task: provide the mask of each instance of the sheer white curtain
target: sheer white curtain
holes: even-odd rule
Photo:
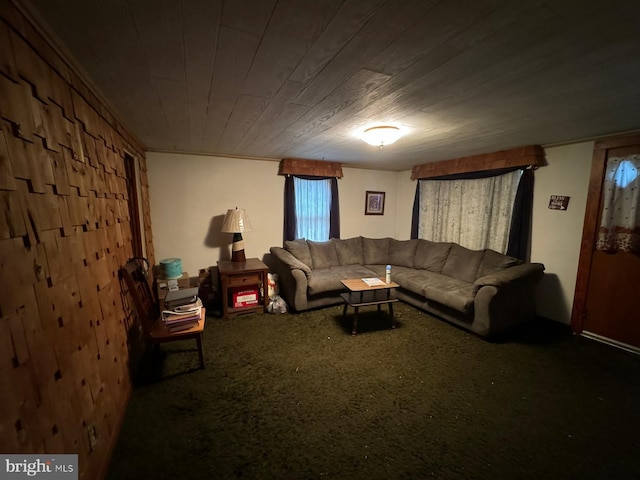
[[[503,253],[507,251],[510,227],[515,198],[522,171],[518,170],[513,172],[488,178],[456,180],[420,180],[420,216],[418,226],[419,238],[441,242],[455,242],[467,248],[475,250],[489,248]]]
[[[331,195],[331,179],[317,180],[308,180],[294,177],[295,204],[296,224],[296,238],[304,238],[314,241],[325,241],[329,240],[330,233]]]
[[[603,209],[596,249],[614,251],[618,250],[633,253],[640,253],[640,155],[635,154],[624,157],[608,157],[604,184]]]

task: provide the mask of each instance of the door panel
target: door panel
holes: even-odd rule
[[[599,251],[593,251],[586,297],[586,305],[583,330],[625,344],[640,348],[640,256],[624,252],[610,253]],[[627,155],[633,153],[640,153],[640,146],[612,149],[608,151],[607,157]],[[598,225],[601,217],[602,204],[601,199],[598,217]]]
[[[587,296],[586,316],[583,326],[584,330],[620,342],[640,348],[640,257],[627,253],[609,253],[597,251],[593,255],[591,272]]]

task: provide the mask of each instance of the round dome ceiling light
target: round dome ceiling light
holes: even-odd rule
[[[361,139],[370,145],[382,148],[395,142],[402,136],[402,132],[398,127],[392,126],[374,126],[366,129],[361,135]]]

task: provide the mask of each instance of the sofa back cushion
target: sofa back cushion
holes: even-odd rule
[[[284,243],[284,248],[289,252],[297,259],[301,262],[308,266],[309,268],[313,268],[313,264],[309,247],[305,239],[296,239],[298,240],[286,241]]]
[[[491,249],[485,249],[477,274],[477,278],[479,278],[492,273],[523,263],[522,261],[514,257],[508,256]]]
[[[385,265],[389,263],[389,238],[383,238],[375,239],[362,237],[363,255],[363,261],[365,265]]]
[[[485,250],[471,250],[454,243],[451,247],[450,251],[441,273],[448,276],[461,280],[472,283],[476,280],[479,267]]]
[[[350,265],[363,264],[362,243],[362,237],[356,237],[348,239],[332,239],[331,241],[335,243],[335,245],[340,265]]]
[[[419,241],[416,239],[401,241],[393,239],[389,239],[389,263],[393,265],[414,268],[414,260],[416,249]]]
[[[313,263],[313,269],[322,268],[326,268],[340,265],[335,242],[330,241],[322,242],[316,242],[308,240],[307,242]]]
[[[427,270],[437,273],[441,273],[448,256],[452,244],[448,242],[434,242],[422,239],[419,239],[417,245],[414,260],[414,268]]]

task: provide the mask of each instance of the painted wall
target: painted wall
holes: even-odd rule
[[[154,245],[157,259],[172,257],[182,258],[184,271],[195,277],[199,269],[215,265],[217,260],[229,258],[231,235],[219,232],[226,209],[237,207],[246,208],[253,230],[244,235],[246,256],[263,258],[271,246],[282,244],[284,177],[277,175],[278,163],[270,161],[235,159],[219,157],[157,153],[149,152],[147,158]],[[546,274],[538,293],[538,313],[547,318],[569,324],[573,299],[593,146],[593,141],[576,144],[546,148],[548,165],[536,171],[534,201],[531,261],[545,263]],[[411,215],[416,185],[410,178],[410,171],[394,172],[343,168],[344,178],[339,181],[341,216],[341,238],[348,238],[353,236],[410,238]],[[386,192],[384,216],[364,216],[365,194],[367,190]],[[550,195],[567,195],[571,198],[567,212],[547,209]]]
[[[397,172],[357,169],[343,167],[343,179],[339,181],[339,187],[341,218],[341,238],[349,238],[361,235],[367,237],[376,238],[389,236],[395,238],[395,230],[398,198],[397,181]],[[385,202],[384,215],[364,215],[366,191],[380,191],[385,192]]]
[[[569,324],[574,294],[586,203],[594,142],[585,142],[576,144],[545,148],[548,165],[535,171],[532,243],[531,256],[532,261],[544,263],[546,268],[544,277],[538,291],[537,304],[537,313],[546,318]],[[548,209],[550,195],[558,195],[571,196],[567,211]]]
[[[220,232],[224,215],[229,208],[244,208],[250,219],[253,231],[243,234],[246,256],[263,258],[271,246],[281,246],[283,238],[284,177],[278,175],[278,162],[206,156],[158,153],[149,152],[147,158],[154,245],[157,260],[173,257],[182,258],[183,270],[195,277],[202,268],[216,265],[217,260],[229,258],[232,235]],[[339,182],[341,226],[341,238],[347,238],[359,235],[374,237],[395,236],[397,202],[397,172],[343,168],[344,177]],[[386,192],[385,214],[381,216],[363,215],[366,190]]]
[[[164,258],[177,257],[182,259],[183,270],[195,277],[200,269],[216,265],[217,260],[230,258],[230,245],[233,235],[220,232],[226,210],[237,207],[246,209],[253,230],[244,234],[245,252],[248,257],[261,257],[265,252],[266,245],[281,244],[283,218],[282,207],[283,179],[277,175],[278,164],[274,162],[235,159],[190,155],[149,153],[148,172],[154,243],[157,262]]]

